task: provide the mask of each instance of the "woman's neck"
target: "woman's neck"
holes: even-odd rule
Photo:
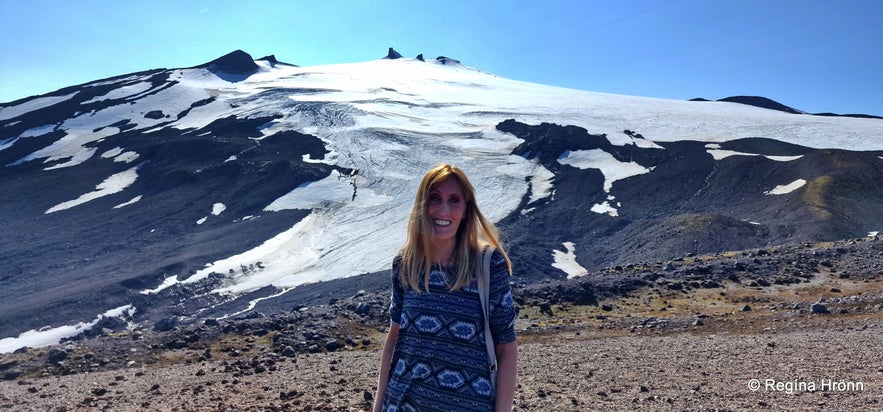
[[[433,262],[438,264],[442,266],[450,266],[454,263],[453,258],[454,252],[453,254],[455,243],[453,242],[444,242],[437,245],[436,250],[435,256],[433,258]]]

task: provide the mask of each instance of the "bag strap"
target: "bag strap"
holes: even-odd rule
[[[479,253],[481,265],[479,271],[478,282],[479,292],[484,320],[484,324],[485,340],[492,380],[494,380],[496,374],[497,364],[494,346],[489,323],[489,295],[490,273],[490,262],[494,249],[488,246],[483,248],[483,251]],[[495,381],[491,383],[495,388]]]

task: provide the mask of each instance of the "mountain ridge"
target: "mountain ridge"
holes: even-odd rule
[[[312,67],[279,64],[274,57],[222,70],[226,61],[182,69],[156,69],[99,80],[3,105],[0,115],[0,189],[11,195],[0,208],[4,230],[1,264],[9,268],[0,297],[0,336],[88,321],[105,312],[131,305],[136,310],[122,318],[138,325],[172,318],[183,323],[232,315],[315,282],[368,275],[380,280],[399,245],[415,179],[428,167],[443,160],[461,164],[476,182],[484,211],[499,223],[516,264],[515,282],[529,283],[571,276],[554,265],[569,259],[589,271],[620,265],[779,244],[861,237],[881,227],[883,148],[873,146],[875,119],[821,118],[810,123],[798,116],[743,109],[729,103],[697,103],[599,94],[513,81],[477,71],[407,59]],[[814,147],[837,144],[858,150]],[[235,53],[232,60],[242,63],[245,52]]]
[[[743,104],[771,110],[775,110],[793,114],[804,114],[816,116],[849,117],[875,119],[883,119],[883,117],[869,114],[837,114],[828,112],[818,113],[809,113],[787,106],[772,99],[760,96],[731,96],[716,100],[719,102],[729,102]],[[706,102],[711,100],[701,98],[693,98],[688,101]]]

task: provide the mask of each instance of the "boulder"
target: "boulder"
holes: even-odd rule
[[[829,309],[823,304],[818,302],[811,305],[811,312],[815,314],[828,314],[830,313]]]

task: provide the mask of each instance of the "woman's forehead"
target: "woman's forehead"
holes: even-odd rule
[[[447,177],[441,181],[431,186],[429,190],[431,192],[443,191],[459,193],[462,194],[463,190],[462,186],[458,180],[458,179],[451,177]]]

